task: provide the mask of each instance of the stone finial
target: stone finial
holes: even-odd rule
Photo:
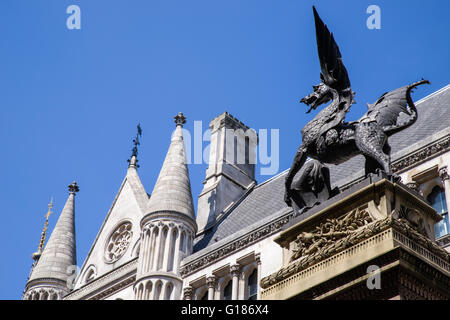
[[[79,192],[79,187],[75,181],[70,185],[68,186],[69,192],[72,194],[76,194],[74,193]]]
[[[182,125],[186,123],[186,118],[183,114],[183,113],[180,112],[174,117],[176,125],[178,126],[178,125],[182,126],[184,126]]]

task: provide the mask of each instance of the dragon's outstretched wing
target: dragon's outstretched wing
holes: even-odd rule
[[[387,135],[391,135],[399,130],[411,125],[417,120],[417,111],[410,94],[413,89],[418,86],[426,83],[429,84],[428,80],[423,80],[413,84],[399,88],[390,92],[385,93],[373,104],[368,104],[368,111],[366,114],[360,121],[367,119],[376,121]]]
[[[317,45],[321,68],[321,79],[325,84],[334,89],[341,91],[350,88],[350,82],[347,71],[342,61],[341,53],[337,44],[334,39],[333,34],[328,29],[319,16],[314,6],[313,9],[315,21]]]

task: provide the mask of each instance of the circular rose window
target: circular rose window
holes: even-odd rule
[[[124,222],[117,227],[112,233],[107,243],[105,251],[105,258],[106,262],[111,263],[116,261],[121,258],[126,251],[130,243],[132,236],[132,224],[129,222]]]

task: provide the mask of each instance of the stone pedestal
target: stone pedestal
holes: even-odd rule
[[[450,255],[435,243],[433,227],[441,218],[426,202],[419,194],[403,185],[394,183],[380,176],[372,176],[349,189],[291,221],[275,240],[283,249],[283,267],[277,272],[261,280],[261,299],[328,299],[332,300],[353,299],[450,299]]]

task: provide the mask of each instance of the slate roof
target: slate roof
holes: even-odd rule
[[[233,208],[211,229],[195,239],[194,252],[198,252],[215,243],[228,237],[232,238],[235,233],[273,215],[287,207],[284,201],[284,178],[288,170],[258,185],[250,192]],[[450,85],[447,86],[420,100],[415,103],[419,114],[418,119],[415,124],[406,129],[395,134],[388,139],[392,149],[392,161],[396,160],[417,143],[434,135],[450,127]],[[344,185],[362,176],[364,172],[364,159],[361,155],[337,166],[329,165],[331,176],[331,184],[339,186]],[[355,168],[360,169],[355,172]]]

